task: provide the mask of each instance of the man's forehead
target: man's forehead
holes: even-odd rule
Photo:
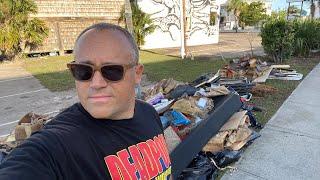
[[[76,43],[74,51],[75,57],[77,59],[85,58],[87,57],[106,56],[110,56],[114,58],[118,58],[118,56],[122,57],[128,55],[131,57],[132,49],[130,43],[123,33],[120,32],[116,30],[109,29],[105,30],[101,30],[91,29],[86,32],[80,37]]]
[[[118,30],[110,29],[104,29],[100,30],[96,29],[91,29],[81,35],[77,40],[75,46],[76,47],[82,47],[83,45],[85,46],[88,41],[94,41],[94,43],[103,43],[108,44],[109,41],[112,41],[116,39],[116,41],[121,43],[130,44],[129,40],[127,39],[123,33]],[[84,43],[86,44],[83,44]]]

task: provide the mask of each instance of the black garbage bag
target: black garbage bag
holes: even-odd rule
[[[210,79],[210,78],[214,76],[214,73],[208,73],[204,74],[200,76],[196,79],[191,82],[191,85],[194,86],[195,86]]]
[[[214,180],[216,176],[216,172],[215,174],[216,169],[214,165],[212,164],[210,159],[207,157],[205,153],[200,152],[193,160],[186,169],[184,169],[178,178],[178,180],[206,180],[211,179],[209,180]]]
[[[183,95],[186,94],[189,96],[193,96],[198,89],[190,85],[178,85],[175,89],[171,91],[168,97],[170,99],[177,99]]]
[[[245,145],[243,146],[246,147],[247,147],[253,143],[253,141],[261,136],[258,132],[254,131],[252,131],[252,132],[249,139]]]
[[[263,127],[263,125],[259,123],[252,112],[253,111],[248,110],[247,113],[248,117],[249,116],[251,127],[257,128],[258,129],[262,129]]]
[[[208,153],[208,156],[212,157],[215,160],[216,164],[219,168],[223,168],[239,160],[241,156],[242,151],[240,150],[238,151],[228,150],[227,149],[213,154],[212,153]]]
[[[6,157],[7,153],[0,150],[0,164],[3,162],[5,157]]]

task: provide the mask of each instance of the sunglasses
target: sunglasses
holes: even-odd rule
[[[122,80],[126,71],[127,70],[137,65],[136,63],[126,64],[107,64],[99,66],[83,63],[78,63],[74,61],[72,62],[67,64],[67,66],[71,72],[74,78],[79,81],[90,81],[93,77],[95,71],[99,71],[105,80],[109,82],[117,82]]]

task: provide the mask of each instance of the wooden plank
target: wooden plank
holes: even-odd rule
[[[264,83],[268,78],[273,68],[271,67],[273,66],[270,67],[266,70],[264,71],[262,76],[258,77],[252,81],[255,83]]]

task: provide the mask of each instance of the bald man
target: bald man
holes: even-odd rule
[[[40,131],[34,134],[21,145],[12,151],[0,166],[0,180],[69,179],[92,179],[96,180],[103,179],[169,179],[171,172],[171,164],[164,138],[162,126],[158,115],[154,108],[144,102],[135,99],[135,86],[140,83],[144,67],[139,62],[139,53],[136,43],[128,31],[118,26],[105,23],[100,23],[91,26],[84,30],[78,37],[75,43],[74,51],[75,59],[67,65],[75,80],[77,94],[80,102],[73,105],[58,115]]]

